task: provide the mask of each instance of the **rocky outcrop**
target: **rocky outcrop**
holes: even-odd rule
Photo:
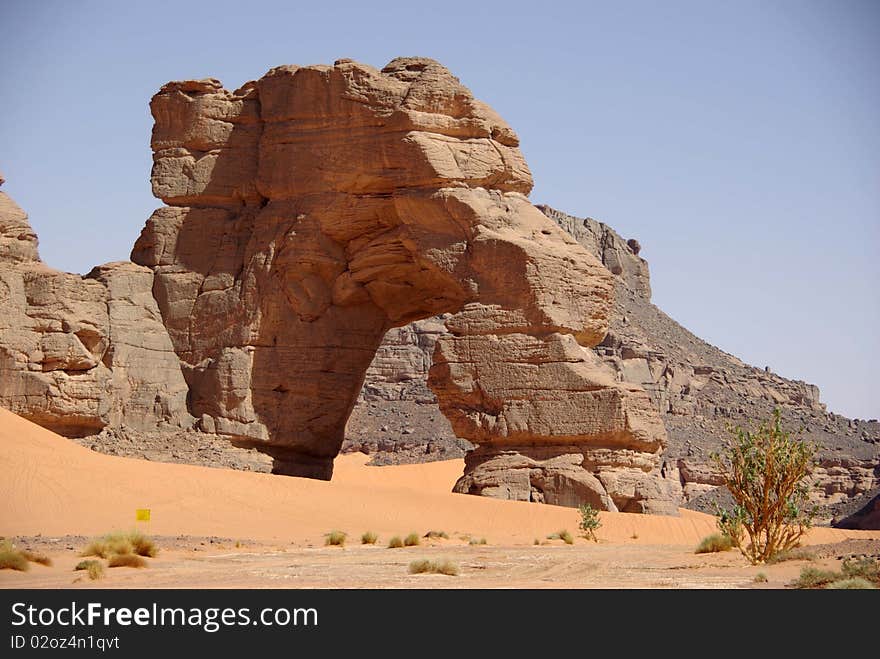
[[[344,59],[331,66],[281,67],[231,93],[214,80],[169,83],[153,98],[153,192],[168,205],[153,214],[135,246],[131,260],[153,269],[155,295],[190,389],[190,409],[204,428],[259,447],[272,455],[278,472],[328,479],[367,369],[384,386],[365,390],[364,398],[431,397],[405,373],[424,374],[431,362],[423,350],[437,338],[428,382],[457,434],[479,446],[458,489],[478,494],[530,500],[601,500],[603,507],[674,513],[677,491],[662,488],[658,462],[666,435],[643,390],[616,382],[587,349],[604,339],[611,304],[612,276],[592,255],[526,200],[533,183],[513,130],[436,61],[404,57],[379,70]],[[483,473],[499,472],[498,456],[539,456],[525,487],[501,489]],[[440,328],[393,330],[442,313],[448,334]],[[577,480],[578,496],[558,491]],[[390,329],[395,337],[380,350],[379,346]]]
[[[649,270],[637,239],[625,239],[604,224],[590,218],[577,218],[544,205],[538,207],[613,272],[615,288],[608,335],[593,351],[619,382],[632,382],[647,391],[667,430],[669,441],[663,456],[662,472],[667,479],[681,484],[684,504],[712,512],[711,502],[721,481],[708,456],[727,438],[727,425],[748,425],[755,419],[768,417],[774,407],[780,407],[787,427],[804,430],[800,435],[820,445],[819,463],[814,476],[815,502],[823,506],[823,521],[839,520],[846,525],[845,502],[874,494],[880,486],[880,423],[851,419],[827,412],[814,385],[784,378],[766,369],[753,367],[699,339],[651,303]],[[451,433],[424,422],[435,414],[436,406],[416,401],[424,373],[414,366],[426,362],[439,335],[420,332],[419,322],[400,330],[400,336],[421,338],[406,342],[407,361],[400,364],[407,386],[390,390],[396,374],[388,368],[378,378],[369,370],[365,390],[378,397],[388,394],[407,406],[407,427],[411,432],[406,450],[360,439],[377,436],[371,429],[394,426],[379,407],[370,410],[369,424],[362,421],[367,400],[357,406],[348,429],[350,445],[377,449],[377,460],[389,462],[421,455],[412,446],[418,436],[435,449],[421,459],[461,452]],[[526,460],[518,460],[519,470],[534,469]],[[498,487],[512,487],[499,481]],[[480,459],[478,453],[468,460]]]
[[[51,270],[39,260],[36,237],[28,224],[26,215],[4,194],[0,192],[0,300],[4,312],[0,317],[0,400],[5,407],[41,425],[68,436],[92,435],[106,427],[127,427],[135,429],[182,428],[193,423],[186,409],[187,388],[152,294],[153,275],[149,269],[129,263],[112,263],[97,267],[85,277]]]

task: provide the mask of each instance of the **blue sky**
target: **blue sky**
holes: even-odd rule
[[[380,67],[397,55],[422,55],[438,58],[515,127],[536,181],[532,201],[606,221],[625,237],[637,237],[651,266],[655,303],[701,337],[755,365],[819,385],[830,410],[861,418],[880,417],[880,331],[880,3],[873,0],[692,2],[332,2],[67,2],[4,0],[0,5],[0,109],[0,169],[8,179],[3,189],[24,207],[39,235],[43,260],[60,269],[84,273],[100,262],[125,259],[146,218],[159,203],[150,195],[149,98],[167,80],[212,76],[233,88],[277,65],[325,63],[347,56]]]

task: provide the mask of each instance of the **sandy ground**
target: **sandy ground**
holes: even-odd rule
[[[692,547],[715,530],[714,517],[682,509],[680,518],[602,512],[598,544],[578,537],[574,545],[546,540],[547,535],[564,528],[576,534],[579,516],[573,509],[452,494],[450,488],[462,470],[462,460],[383,467],[366,467],[367,456],[357,454],[338,457],[333,480],[328,482],[187,465],[151,462],[96,453],[0,409],[0,536],[20,536],[53,559],[53,567],[33,566],[27,573],[0,571],[0,587],[72,587],[96,585],[71,572],[86,537],[137,526],[158,539],[163,552],[144,570],[117,568],[98,584],[102,587],[644,587],[698,588],[751,587],[759,570],[770,578],[766,586],[780,586],[800,569],[794,562],[754,569],[737,553],[694,556]],[[460,576],[408,575],[406,567],[415,558],[448,558],[460,565]],[[805,544],[840,542],[848,538],[880,540],[880,533],[822,528],[812,530]],[[388,537],[443,529],[450,539],[432,539],[417,547],[386,549]],[[350,534],[347,547],[323,547],[324,534],[336,528]],[[360,535],[369,529],[380,535],[380,546],[359,546]],[[135,509],[151,509],[151,522],[135,522]],[[486,538],[487,545],[469,545],[468,538]]]

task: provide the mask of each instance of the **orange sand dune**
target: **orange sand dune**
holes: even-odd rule
[[[491,543],[528,544],[562,528],[576,532],[579,516],[576,510],[553,506],[496,500],[449,493],[462,468],[462,460],[390,467],[368,467],[362,454],[338,457],[334,479],[330,482],[187,465],[159,463],[95,453],[0,408],[0,535],[92,535],[135,526],[135,509],[150,508],[152,519],[146,527],[152,534],[217,536],[283,543],[320,542],[323,534],[335,528],[356,535],[370,529],[384,536],[435,529],[486,537]],[[693,545],[715,529],[713,517],[685,510],[679,518],[602,512],[601,540],[633,543],[636,534],[640,544]],[[810,542],[830,542],[852,536],[880,538],[880,532],[858,532],[816,528],[810,537]]]

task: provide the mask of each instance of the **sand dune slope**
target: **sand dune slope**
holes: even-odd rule
[[[450,488],[463,469],[460,461],[386,467],[366,467],[364,455],[343,456],[337,459],[334,480],[330,482],[108,456],[93,452],[0,408],[0,535],[91,535],[135,526],[135,509],[151,508],[149,532],[162,535],[213,535],[269,542],[317,543],[332,528],[358,535],[369,528],[383,536],[436,529],[485,537],[492,543],[529,543],[563,527],[575,533],[579,517],[576,510],[552,506],[494,500],[450,493]],[[684,510],[679,518],[603,513],[600,539],[607,541],[692,545],[715,528],[713,517]],[[821,528],[810,538],[814,542],[829,542],[855,533]]]

